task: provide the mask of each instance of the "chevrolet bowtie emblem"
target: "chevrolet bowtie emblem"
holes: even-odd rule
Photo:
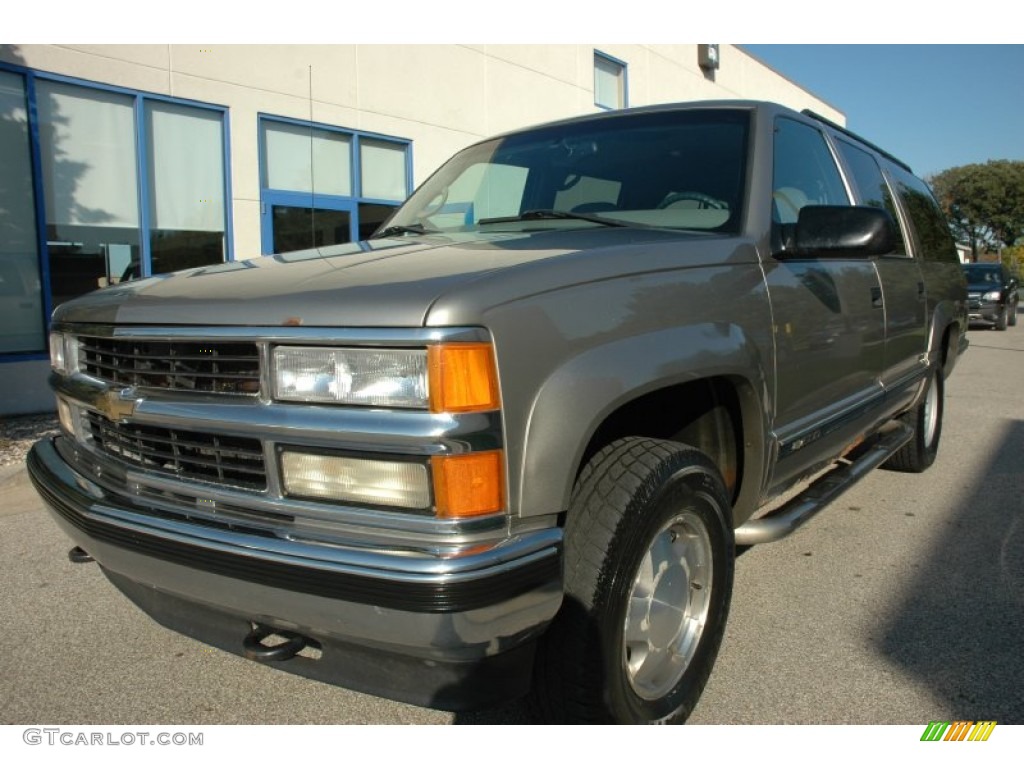
[[[108,419],[114,422],[122,421],[133,415],[138,400],[135,390],[129,387],[121,390],[108,390],[95,402],[94,407]]]

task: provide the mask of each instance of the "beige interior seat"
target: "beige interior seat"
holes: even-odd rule
[[[794,225],[797,221],[800,209],[809,203],[808,197],[799,189],[794,187],[781,187],[773,192],[773,203],[778,223]]]

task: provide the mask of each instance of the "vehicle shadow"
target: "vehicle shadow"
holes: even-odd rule
[[[900,609],[895,612],[878,641],[882,653],[932,692],[947,707],[933,716],[962,720],[995,720],[1001,723],[1024,723],[1024,506],[1024,490],[1020,486],[1021,458],[1024,454],[1024,421],[1012,421],[1001,434],[993,435],[991,461],[965,490],[959,514],[946,522],[930,557],[906,592]]]
[[[532,724],[537,721],[532,718],[528,708],[523,701],[516,701],[501,707],[470,712],[455,713],[451,724],[458,725],[513,725]]]

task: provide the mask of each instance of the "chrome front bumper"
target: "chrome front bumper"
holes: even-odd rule
[[[968,320],[971,322],[986,322],[994,325],[998,320],[1003,311],[1003,306],[998,302],[985,302],[977,300],[971,300],[968,304]]]
[[[308,544],[190,522],[154,513],[102,487],[69,466],[50,440],[37,443],[27,460],[30,477],[63,531],[100,564],[112,582],[158,621],[207,643],[242,654],[244,637],[254,625],[301,633],[323,650],[320,660],[298,659],[274,663],[283,669],[387,697],[449,709],[471,708],[525,692],[533,643],[561,607],[561,529],[550,528],[522,533],[483,551],[454,558]]]

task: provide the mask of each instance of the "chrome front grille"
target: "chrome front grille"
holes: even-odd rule
[[[260,392],[260,362],[257,344],[249,342],[217,342],[126,339],[84,336],[79,338],[79,368],[85,373],[118,386],[253,396]]]
[[[185,480],[198,480],[250,490],[264,491],[267,487],[266,470],[261,442],[257,439],[214,435],[198,432],[135,424],[115,423],[96,413],[85,412],[85,426],[95,448],[108,455],[135,466],[166,473],[173,477]]]

